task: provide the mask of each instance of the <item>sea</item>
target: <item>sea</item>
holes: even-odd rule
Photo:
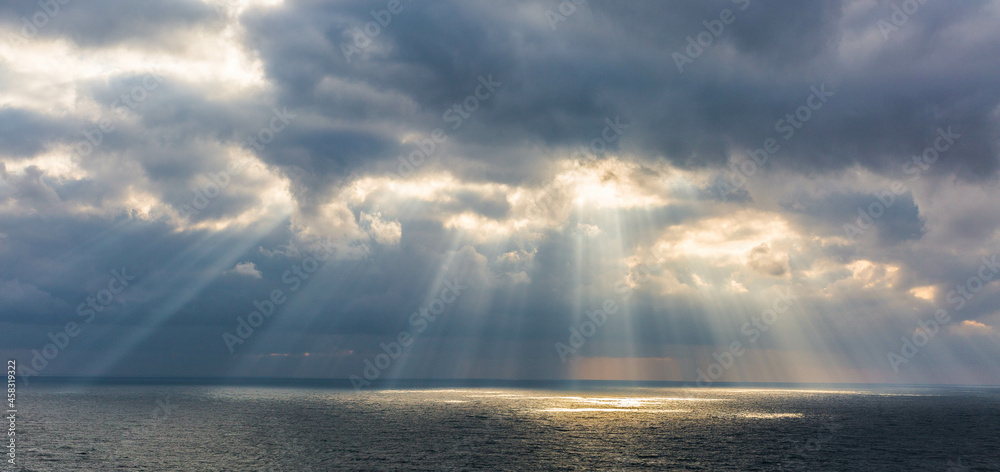
[[[41,385],[20,389],[17,396],[15,465],[4,460],[2,471],[438,471],[442,470],[535,471],[1000,471],[1000,389],[943,387],[815,388],[779,388],[743,387],[703,388],[594,385],[561,388],[505,386],[390,388],[364,391],[308,386],[200,385],[128,385]]]

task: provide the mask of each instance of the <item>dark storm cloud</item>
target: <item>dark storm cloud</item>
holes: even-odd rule
[[[985,4],[977,1],[950,8],[926,3],[900,31],[914,38],[864,44],[850,57],[837,50],[846,35],[877,31],[877,22],[892,12],[888,1],[845,19],[843,2],[782,3],[698,2],[665,5],[594,1],[552,31],[544,19],[544,5],[521,2],[501,7],[487,3],[403,3],[403,9],[348,63],[343,50],[382,4],[370,2],[287,2],[276,9],[251,9],[243,15],[249,45],[261,54],[268,77],[279,86],[276,102],[335,120],[349,119],[357,124],[347,129],[329,126],[296,136],[294,148],[272,145],[268,158],[278,165],[313,175],[346,175],[372,161],[392,161],[399,152],[388,133],[411,130],[427,133],[443,124],[441,114],[474,91],[478,75],[491,74],[505,84],[500,96],[485,102],[464,128],[448,137],[457,145],[477,143],[494,149],[464,158],[490,163],[501,159],[498,147],[540,144],[555,148],[584,146],[600,134],[604,119],[628,115],[634,123],[622,139],[626,149],[692,167],[725,164],[728,152],[760,147],[764,138],[781,136],[774,123],[805,104],[812,85],[827,84],[837,95],[782,147],[771,163],[804,173],[842,168],[858,163],[883,172],[900,159],[921,151],[938,127],[954,126],[963,136],[962,153],[934,168],[934,173],[956,172],[966,179],[991,175],[996,169],[995,107],[1000,103],[994,72],[982,65],[998,38],[986,38],[973,50],[952,41],[931,42],[929,38],[974,17]],[[194,2],[169,5],[99,2],[86,8],[66,4],[44,33],[95,46],[152,37],[151,44],[164,44],[152,31],[176,32],[181,25],[212,24],[220,19],[210,6]],[[163,96],[144,119],[185,120],[199,130],[219,126],[200,96]],[[682,73],[678,73],[671,55],[685,48],[688,35],[694,37],[726,7],[736,13],[736,20]],[[33,6],[10,11],[10,15],[27,15]],[[729,48],[739,55],[736,63],[726,62]]]
[[[800,198],[785,206],[785,210],[796,218],[814,234],[823,234],[853,239],[865,237],[866,233],[876,232],[879,246],[893,246],[906,241],[919,239],[923,233],[923,222],[920,217],[918,208],[910,194],[894,195],[889,192],[889,196],[881,192],[870,194],[845,194],[827,195],[820,199]]]
[[[635,121],[624,140],[627,149],[693,167],[724,164],[729,152],[759,147],[767,137],[777,137],[782,147],[771,163],[803,173],[838,169],[858,163],[879,171],[924,149],[938,127],[952,126],[963,135],[962,152],[934,169],[933,173],[957,173],[964,178],[978,178],[996,172],[995,108],[1000,102],[994,73],[981,66],[982,48],[999,48],[998,38],[985,38],[975,51],[954,42],[929,42],[944,26],[971,20],[984,3],[964,3],[956,8],[925,4],[905,28],[913,40],[861,43],[851,56],[838,49],[848,27],[854,41],[866,30],[879,40],[877,22],[893,12],[887,2],[845,19],[841,1],[749,5],[744,12],[731,2],[660,5],[594,1],[551,32],[536,5],[521,2],[501,8],[492,4],[436,2],[428,5],[407,3],[361,52],[346,60],[342,50],[369,20],[373,4],[357,2],[344,4],[290,3],[277,13],[250,13],[246,19],[271,78],[280,84],[282,100],[299,106],[315,106],[323,80],[365,84],[381,94],[398,94],[417,106],[393,117],[406,128],[426,132],[441,125],[440,113],[473,91],[477,75],[490,73],[505,84],[501,97],[491,100],[470,119],[476,124],[453,135],[452,140],[498,146],[537,143],[556,148],[586,145],[600,134],[604,118],[628,115]],[[738,18],[684,73],[678,73],[671,57],[724,8],[735,10]],[[389,118],[381,98],[364,107],[355,93],[321,97],[319,113],[332,118],[348,117],[374,122]],[[311,168],[341,174],[369,159],[392,158],[375,147],[356,154],[330,155],[342,140],[347,146],[356,138],[332,136],[327,144],[316,140],[301,150],[338,164]],[[824,84],[837,94],[786,142],[774,124],[807,104],[812,87]],[[493,163],[496,150],[467,158]],[[725,60],[730,47],[739,55],[735,63]]]
[[[76,121],[68,123],[64,120],[56,119],[26,110],[10,108],[0,108],[0,126],[4,131],[0,136],[0,144],[7,154],[17,157],[30,157],[44,150],[47,142],[58,140],[70,134],[78,128],[80,122]]]

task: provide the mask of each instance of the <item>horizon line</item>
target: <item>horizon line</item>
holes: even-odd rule
[[[397,384],[419,385],[424,384],[451,384],[456,387],[465,384],[469,387],[494,386],[524,384],[528,386],[552,385],[567,386],[572,384],[598,386],[668,387],[707,388],[732,387],[836,387],[840,388],[879,387],[939,388],[944,387],[1000,388],[998,384],[938,384],[892,383],[826,382],[768,382],[764,381],[732,382],[715,381],[707,385],[698,385],[696,381],[632,380],[608,379],[504,379],[482,378],[398,378],[372,380],[372,386],[364,388],[374,390],[392,388]],[[25,385],[36,383],[91,384],[204,385],[230,385],[234,386],[260,384],[325,384],[329,387],[344,385],[353,389],[350,378],[282,377],[213,377],[203,376],[193,377],[171,376],[33,376]]]

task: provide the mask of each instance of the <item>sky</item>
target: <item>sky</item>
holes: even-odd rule
[[[1000,384],[1000,216],[997,212],[1000,123],[1000,1],[731,0],[662,2],[575,0],[509,1],[51,0],[4,2],[0,14],[0,353],[18,360],[21,375],[351,378],[359,388],[376,379],[433,378],[671,380],[708,385],[717,381]]]

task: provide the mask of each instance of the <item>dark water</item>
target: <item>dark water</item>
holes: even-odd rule
[[[864,391],[831,391],[647,388],[608,389],[584,392],[501,389],[453,389],[356,392],[339,390],[232,387],[102,386],[87,389],[49,386],[19,393],[17,467],[0,469],[30,471],[301,471],[366,470],[535,470],[874,471],[885,470],[928,471],[1000,470],[1000,391],[984,389],[920,389]]]

